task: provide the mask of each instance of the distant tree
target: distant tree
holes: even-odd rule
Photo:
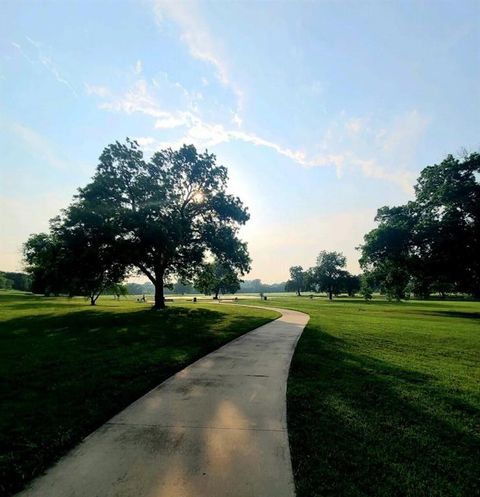
[[[334,294],[339,294],[341,282],[346,273],[343,269],[346,264],[346,258],[342,253],[334,252],[321,251],[317,258],[316,265],[313,272],[314,283],[318,290],[327,292],[329,300],[332,300]]]
[[[202,261],[207,250],[242,274],[248,270],[250,262],[246,245],[238,239],[238,228],[250,218],[239,198],[226,194],[227,172],[225,167],[216,165],[216,156],[207,153],[199,154],[193,145],[184,146],[177,150],[166,149],[155,153],[149,162],[145,161],[137,143],[128,139],[124,145],[118,142],[107,147],[102,154],[93,181],[79,192],[76,202],[87,206],[86,211],[101,215],[104,221],[103,231],[113,231],[116,251],[127,256],[129,264],[145,274],[155,287],[155,308],[164,308],[164,284],[173,274],[182,279],[189,279]],[[91,221],[87,218],[78,220],[78,226],[82,226]]]
[[[206,295],[210,294],[214,294],[214,299],[218,299],[219,294],[234,293],[240,288],[240,280],[235,268],[219,261],[214,261],[214,262],[204,264],[201,269],[197,274],[194,281],[194,286]]]
[[[6,279],[12,282],[11,288],[15,290],[24,291],[30,291],[31,287],[31,279],[29,275],[21,272],[5,272],[4,275]]]
[[[67,291],[66,286],[64,269],[61,263],[63,256],[63,248],[61,242],[54,235],[45,233],[31,234],[23,246],[23,255],[27,273],[31,278],[31,291],[34,293],[43,294],[47,296]]]
[[[289,268],[290,276],[290,280],[292,289],[297,293],[297,296],[300,296],[302,291],[304,287],[304,277],[303,268],[300,266],[293,266]]]
[[[296,290],[296,285],[294,281],[290,279],[291,280],[286,281],[284,291],[289,292],[295,292]]]
[[[153,284],[150,282],[146,282],[142,284],[130,282],[126,284],[127,290],[128,290],[128,294],[133,295],[142,295],[146,294],[150,295],[154,293],[155,290]]]
[[[171,292],[175,294],[182,294],[180,295],[195,293],[195,290],[190,282],[183,282],[180,280],[178,280],[173,283],[172,287]]]
[[[341,291],[343,291],[347,293],[349,297],[353,297],[360,291],[361,285],[361,280],[360,276],[350,274],[349,272],[345,271],[345,272],[341,279],[339,283]]]
[[[241,283],[241,289],[240,291],[247,293],[258,293],[262,291],[264,286],[261,281],[260,279],[255,279],[251,280],[246,280],[242,282]]]
[[[370,273],[366,272],[361,275],[360,280],[360,292],[364,299],[368,301],[372,299],[375,286],[375,281],[373,275]]]
[[[4,289],[8,290],[13,288],[13,282],[12,280],[7,278],[5,273],[1,272],[0,273],[0,289]]]
[[[126,297],[128,294],[128,289],[127,285],[117,283],[106,289],[104,292],[105,293],[114,295],[117,300],[120,300],[121,297]]]
[[[279,293],[284,292],[286,287],[286,282],[282,282],[269,284],[264,283],[259,279],[249,280],[241,281],[239,293],[258,293],[262,292]]]
[[[309,291],[318,292],[319,290],[318,282],[316,276],[316,267],[312,267],[304,271],[304,289],[305,291]]]

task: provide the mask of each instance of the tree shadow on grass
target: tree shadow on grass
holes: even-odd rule
[[[266,317],[231,314],[222,309],[172,307],[158,313],[148,309],[117,312],[100,308],[75,309],[70,313],[24,316],[3,320],[0,324],[0,445],[2,449],[0,460],[0,494],[8,495],[16,491],[89,433],[146,392],[182,368],[234,338],[268,321]]]
[[[332,496],[339,497],[354,496],[389,497],[464,496],[480,495],[478,461],[480,445],[477,431],[480,413],[477,401],[446,390],[438,384],[433,376],[393,365],[383,361],[352,353],[346,342],[310,326],[300,342],[293,362],[288,388],[288,422],[298,497]]]
[[[478,320],[480,324],[480,312],[472,312],[452,311],[448,310],[430,311],[422,312],[417,310],[415,313],[418,314],[429,316],[447,317]]]

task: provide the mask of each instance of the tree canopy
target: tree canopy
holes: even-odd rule
[[[75,288],[80,288],[94,298],[100,290],[118,283],[131,268],[145,274],[155,287],[155,307],[164,308],[164,286],[174,276],[181,280],[191,278],[208,253],[214,254],[220,263],[229,265],[242,275],[249,270],[250,262],[246,244],[238,238],[238,228],[249,219],[249,215],[239,198],[227,193],[227,169],[216,164],[216,157],[208,152],[198,153],[193,145],[183,146],[178,150],[167,149],[156,152],[147,162],[137,142],[127,139],[125,143],[117,142],[106,147],[100,157],[96,172],[91,182],[79,191],[71,205],[51,223],[51,233],[32,236],[25,245],[25,258],[31,272],[40,274],[40,268],[53,261],[52,270],[45,270],[43,276],[58,287],[57,276],[68,273]]]
[[[422,171],[415,187],[415,199],[405,205],[396,207],[382,207],[376,214],[377,227],[365,235],[360,262],[363,269],[371,274],[380,284],[382,290],[390,297],[398,299],[403,298],[409,290],[419,297],[426,297],[433,292],[444,294],[450,291],[470,294],[476,297],[480,296],[480,194],[479,176],[480,172],[480,154],[473,153],[460,160],[450,155],[439,164],[427,167]]]
[[[305,277],[302,266],[293,266],[289,268],[290,276],[290,280],[286,282],[286,287],[289,291],[292,290],[296,292],[299,297],[301,292],[304,288],[305,281]]]

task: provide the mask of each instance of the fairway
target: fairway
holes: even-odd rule
[[[469,497],[480,493],[479,455],[480,451],[480,304],[476,302],[457,302],[411,301],[396,303],[381,301],[366,303],[359,299],[340,299],[329,302],[322,298],[270,298],[265,304],[287,307],[309,313],[311,318],[299,342],[294,356],[288,384],[288,425],[298,497],[332,496],[341,497],[380,496],[384,497],[459,496]]]
[[[1,379],[0,444],[2,451],[0,462],[0,495],[8,495],[21,488],[24,483],[40,473],[61,455],[112,416],[172,374],[221,345],[277,317],[276,312],[230,305],[205,304],[171,304],[164,312],[151,311],[151,306],[133,301],[114,301],[112,297],[102,297],[96,307],[90,307],[85,299],[47,298],[18,293],[0,292],[0,375]]]

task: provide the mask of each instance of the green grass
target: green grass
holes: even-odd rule
[[[306,312],[312,316],[297,346],[288,383],[288,425],[298,497],[332,496],[339,497],[423,497],[472,497],[480,494],[480,304],[472,302],[426,302],[412,301],[401,303],[375,302],[366,304],[359,299],[339,299],[333,302],[304,298],[268,299],[264,304],[288,307]]]
[[[25,294],[0,292],[0,448],[0,495],[8,495],[19,489],[85,436],[127,405],[176,371],[234,338],[276,317],[274,312],[229,305],[205,304],[170,304],[168,310],[157,312],[150,310],[150,306],[132,301],[115,302],[111,296],[100,299],[97,307],[90,307],[84,299],[48,298],[30,296]]]

